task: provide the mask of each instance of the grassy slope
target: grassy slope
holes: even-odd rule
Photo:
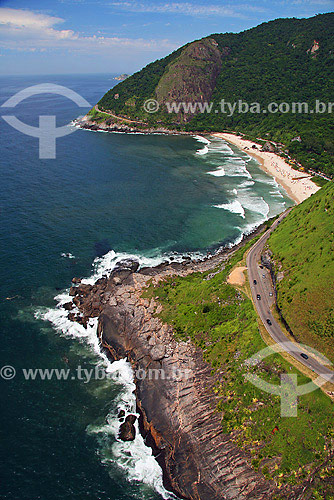
[[[160,317],[166,322],[174,326],[175,336],[179,339],[191,339],[195,344],[203,349],[204,356],[221,375],[216,390],[220,397],[219,409],[222,413],[222,424],[225,431],[231,433],[237,444],[248,452],[254,468],[261,470],[266,477],[273,478],[277,484],[288,483],[297,484],[309,477],[316,466],[327,460],[330,443],[330,438],[333,434],[333,406],[330,400],[319,390],[301,397],[298,408],[298,418],[281,418],[279,398],[263,392],[244,380],[245,369],[243,361],[266,346],[259,333],[255,312],[251,301],[239,291],[226,283],[226,278],[233,266],[242,258],[245,248],[236,253],[225,268],[212,277],[207,273],[197,273],[181,278],[173,277],[163,282],[158,286],[151,286],[145,294],[150,297],[158,297],[163,309]],[[307,379],[278,355],[274,354],[266,360],[256,372],[261,377],[276,384],[280,383],[280,373],[298,373],[298,384],[306,383]],[[328,465],[322,467],[313,484],[314,490],[320,492],[329,491],[328,480]],[[331,498],[314,494],[313,498]],[[279,428],[278,432],[271,434],[275,426]]]
[[[278,284],[278,304],[287,322],[298,340],[318,349],[334,361],[334,182],[329,182],[318,192],[293,210],[289,216],[284,220],[270,238],[269,246],[273,253],[276,270],[284,272],[284,278]]]

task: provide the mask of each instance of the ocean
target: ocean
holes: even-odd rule
[[[106,500],[175,498],[163,488],[161,469],[138,432],[135,441],[126,444],[117,439],[119,424],[118,413],[122,408],[127,413],[136,412],[132,370],[125,359],[111,364],[100,352],[96,335],[96,320],[87,329],[69,322],[63,309],[56,307],[67,300],[69,287],[74,276],[85,277],[88,283],[111,270],[119,260],[130,255],[136,257],[142,265],[153,265],[171,258],[180,259],[185,255],[200,257],[222,245],[232,245],[262,222],[294,204],[276,182],[260,169],[255,159],[220,139],[209,136],[191,136],[106,133],[77,129],[72,125],[73,133],[56,140],[56,159],[38,159],[38,139],[16,131],[1,118],[1,259],[0,305],[2,345],[0,367],[11,366],[16,370],[16,377],[0,380],[2,405],[1,420],[1,499],[97,499]],[[116,82],[112,74],[25,77],[0,77],[1,105],[17,92],[30,86],[45,83],[62,85],[80,94],[93,106]],[[57,115],[57,127],[71,123],[90,108],[78,108],[73,102],[59,95],[42,94],[30,97],[13,108],[2,108],[2,115],[12,114],[31,126],[38,126],[40,115]],[[80,380],[76,377],[26,380],[22,369],[63,369],[75,374],[78,366],[88,370],[100,369],[116,375],[110,379]]]

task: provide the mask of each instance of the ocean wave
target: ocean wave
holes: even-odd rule
[[[243,182],[239,185],[239,189],[243,189],[252,187],[255,183],[255,181],[253,180],[248,180]]]
[[[284,198],[283,194],[278,190],[276,191],[270,191],[269,193],[270,195],[275,197]]]
[[[221,177],[225,175],[225,171],[224,167],[220,166],[214,171],[207,172],[207,174],[218,177]]]
[[[243,207],[239,201],[237,200],[233,200],[233,201],[227,204],[214,205],[215,208],[223,209],[228,211],[239,215],[243,218],[245,218],[245,212]]]
[[[238,199],[243,207],[245,209],[251,212],[257,213],[267,218],[268,214],[269,214],[270,208],[268,204],[262,196],[258,196],[247,189],[245,190],[240,190],[239,188],[238,195]]]
[[[224,140],[213,137],[212,136],[211,141],[204,137],[197,135],[193,137],[199,142],[205,144],[205,147],[197,151],[196,150],[196,154],[203,155],[209,153],[212,155],[218,155],[216,154],[227,156],[232,156],[235,154],[229,146]]]
[[[91,277],[82,279],[82,283],[87,284],[94,284],[96,280],[106,275],[108,276],[110,273],[120,261],[129,259],[136,260],[139,264],[140,267],[154,267],[164,262],[183,262],[185,257],[197,260],[202,260],[207,256],[202,252],[189,252],[181,253],[169,252],[161,253],[160,249],[155,249],[150,252],[152,256],[147,256],[140,254],[136,254],[117,252],[113,250],[110,251],[102,257],[95,258],[93,265],[93,272]]]
[[[210,152],[218,154],[222,154],[230,156],[232,156],[235,154],[233,150],[230,147],[224,140],[219,139],[215,139],[211,141],[210,148]]]
[[[208,153],[209,152],[209,148],[206,146],[203,147],[203,148],[196,151],[196,154],[199,155],[204,155]]]
[[[226,176],[231,177],[246,177],[250,179],[252,179],[252,177],[250,173],[247,169],[246,167],[246,163],[242,158],[238,157],[234,157],[226,160],[225,169]]]
[[[207,145],[211,143],[212,142],[208,140],[208,139],[204,137],[199,135],[194,135],[196,136],[193,136],[197,141],[203,143]]]

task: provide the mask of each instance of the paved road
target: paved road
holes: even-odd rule
[[[286,337],[277,321],[276,322],[271,312],[271,308],[275,302],[274,292],[272,282],[269,271],[266,268],[260,269],[260,256],[264,246],[268,239],[271,233],[289,212],[289,209],[279,217],[270,228],[251,248],[246,258],[246,262],[253,300],[257,311],[265,327],[272,339],[282,347],[297,360],[310,369],[328,381],[334,383],[334,372],[328,368],[324,366],[308,352],[309,358],[305,359],[300,356],[302,351],[297,344],[293,343]],[[267,318],[271,321],[272,325],[268,325]],[[257,299],[258,293],[262,299]],[[271,292],[273,296],[268,295]],[[256,284],[253,283],[256,279]]]
[[[112,112],[106,111],[102,111],[99,109],[97,103],[94,107],[96,111],[100,112],[101,113],[107,114],[114,118],[124,121],[128,123],[132,123],[141,124],[147,125],[147,123],[141,121],[137,121],[124,118],[111,113]]]

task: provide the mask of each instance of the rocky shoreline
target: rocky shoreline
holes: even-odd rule
[[[70,293],[72,301],[64,305],[70,319],[86,326],[90,318],[98,317],[98,334],[101,346],[112,360],[127,357],[135,371],[136,393],[137,404],[140,415],[140,428],[147,444],[151,446],[163,470],[165,487],[182,498],[192,500],[254,499],[261,500],[271,498],[276,490],[275,483],[267,480],[250,466],[250,457],[233,443],[231,436],[223,433],[220,414],[216,410],[218,401],[213,389],[219,373],[212,375],[210,365],[204,361],[202,351],[190,342],[176,342],[171,326],[163,323],[157,315],[161,310],[161,305],[153,299],[143,298],[143,294],[149,283],[155,284],[172,275],[185,276],[189,273],[220,270],[239,245],[231,249],[224,249],[201,261],[186,259],[182,262],[163,263],[156,267],[139,269],[139,263],[129,260],[120,262],[110,275],[101,278],[93,285],[82,284],[80,279],[74,278]],[[121,425],[121,432],[126,439],[131,439],[134,420],[130,418]]]
[[[111,118],[104,121],[98,123],[92,118],[88,115],[85,115],[83,118],[75,120],[73,123],[80,128],[83,129],[95,131],[111,132],[132,133],[158,134],[173,135],[194,135],[194,132],[187,132],[178,130],[168,129],[162,126],[160,127],[144,127],[146,126],[135,127],[125,124]]]

